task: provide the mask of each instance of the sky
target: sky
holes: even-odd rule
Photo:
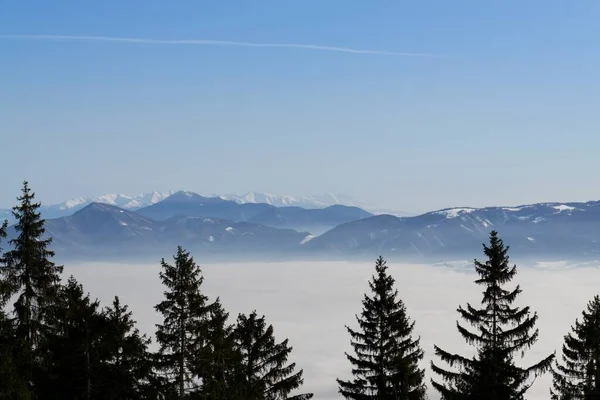
[[[357,263],[288,262],[283,264],[275,263],[206,264],[200,265],[205,278],[202,289],[211,301],[218,296],[233,322],[239,313],[247,314],[255,310],[273,325],[275,338],[279,342],[287,338],[292,349],[289,361],[297,362],[297,368],[304,371],[304,392],[313,392],[316,400],[337,400],[342,398],[337,392],[336,378],[349,379],[351,367],[343,352],[353,352],[345,325],[357,330],[356,316],[362,309],[363,294],[369,290],[367,281],[374,273],[373,265]],[[420,337],[420,344],[425,354],[420,366],[424,369],[429,399],[439,400],[439,396],[431,387],[430,378],[439,379],[431,370],[429,362],[433,360],[438,366],[449,368],[433,354],[434,344],[449,352],[470,356],[474,349],[466,344],[456,328],[458,305],[465,307],[467,302],[477,307],[480,303],[483,289],[473,282],[476,278],[472,263],[458,262],[450,266],[408,265],[389,263],[389,272],[396,281],[394,286],[405,305],[409,318],[415,322],[414,338]],[[528,306],[539,315],[535,327],[539,329],[539,339],[523,357],[515,355],[515,363],[522,368],[532,365],[556,351],[559,358],[564,338],[598,290],[600,283],[598,265],[574,266],[567,264],[539,263],[535,265],[518,265],[517,275],[507,288],[520,284],[522,292],[513,304],[518,307]],[[153,305],[161,301],[162,289],[158,275],[161,265],[88,263],[80,265],[66,265],[63,277],[73,274],[93,298],[98,298],[103,305],[108,305],[116,295],[129,306],[141,332],[152,336],[162,317],[153,310]],[[532,400],[548,400],[552,377],[547,373],[536,379],[525,398]],[[140,286],[145,290],[131,290],[131,286]]]
[[[13,206],[23,180],[28,180],[42,203],[57,203],[74,197],[186,189],[202,193],[265,192],[294,195],[347,194],[382,207],[412,212],[459,206],[515,205],[544,201],[583,201],[600,199],[598,112],[600,105],[600,3],[596,1],[405,1],[352,2],[339,0],[201,2],[197,1],[20,1],[0,0],[0,146],[2,153],[0,208]]]

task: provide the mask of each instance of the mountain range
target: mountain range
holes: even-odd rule
[[[46,220],[47,233],[54,238],[54,249],[65,256],[94,259],[109,257],[171,254],[178,244],[198,252],[200,258],[257,258],[269,260],[275,257],[294,258],[343,259],[372,258],[381,254],[391,259],[416,260],[445,260],[477,257],[491,230],[495,229],[510,247],[513,255],[541,260],[558,259],[583,259],[598,258],[600,250],[600,201],[581,203],[541,203],[515,207],[449,208],[409,217],[399,217],[387,214],[375,215],[358,207],[337,204],[322,208],[304,208],[296,206],[277,206],[267,203],[247,202],[219,197],[207,197],[191,192],[179,191],[159,200],[150,198],[146,206],[133,210],[104,203],[92,202],[71,215]]]
[[[343,205],[361,208],[375,214],[386,213],[401,216],[410,215],[402,211],[393,211],[360,201],[351,196],[343,195],[326,194],[318,196],[294,196],[255,192],[247,192],[249,193],[220,195],[216,194],[205,196],[206,198],[226,200],[235,202],[239,204],[265,204],[277,207],[299,207],[307,209],[317,209],[324,208],[334,205]],[[95,197],[77,197],[58,204],[48,205],[42,205],[40,212],[44,218],[56,218],[70,215],[92,203],[101,203],[120,207],[127,210],[138,210],[162,201],[176,192],[174,191],[161,192],[155,191],[131,196],[123,194],[107,194]],[[0,220],[6,219],[10,222],[14,222],[11,211],[7,209],[0,209]]]

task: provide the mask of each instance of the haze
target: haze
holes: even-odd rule
[[[269,323],[274,324],[276,339],[289,338],[294,359],[305,372],[303,391],[313,391],[316,399],[328,400],[339,399],[335,378],[347,376],[351,370],[343,352],[351,350],[344,324],[355,325],[354,315],[360,312],[363,293],[368,289],[367,282],[374,270],[373,264],[301,262],[284,263],[247,263],[202,265],[205,278],[204,291],[213,299],[219,295],[231,318],[256,309],[259,314],[265,314]],[[421,336],[421,344],[426,354],[425,362],[427,384],[432,376],[429,369],[434,343],[447,350],[468,355],[470,349],[460,337],[455,327],[458,305],[469,301],[476,305],[480,300],[481,289],[472,282],[475,278],[469,263],[459,262],[440,266],[399,264],[389,263],[391,273],[409,314],[416,321],[415,334]],[[513,283],[522,285],[523,292],[518,302],[519,306],[530,305],[539,315],[540,340],[523,360],[516,360],[520,365],[537,360],[562,347],[563,337],[600,286],[599,264],[575,267],[563,262],[521,267]],[[141,331],[151,334],[161,317],[153,311],[153,306],[160,301],[163,289],[158,278],[159,264],[86,264],[65,266],[65,277],[72,273],[92,295],[107,304],[116,294],[131,307]],[[547,374],[537,380],[526,397],[532,400],[548,399],[551,376]],[[428,394],[432,400],[440,398],[430,387]]]

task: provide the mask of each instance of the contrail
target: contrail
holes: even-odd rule
[[[447,57],[435,54],[419,53],[409,53],[377,50],[357,49],[345,47],[330,46],[307,44],[279,43],[258,43],[231,41],[215,40],[202,40],[194,39],[176,40],[123,37],[89,36],[47,35],[0,35],[0,39],[43,40],[78,41],[101,42],[115,42],[137,44],[180,45],[202,45],[225,46],[252,47],[275,48],[291,48],[335,52],[376,55],[391,56],[416,57],[443,58]]]

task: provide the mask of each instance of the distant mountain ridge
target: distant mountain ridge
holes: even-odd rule
[[[277,207],[264,203],[243,203],[216,197],[207,197],[191,192],[181,191],[172,194],[163,200],[134,211],[100,203],[92,203],[77,211],[73,215],[47,220],[48,234],[53,236],[57,245],[67,253],[97,254],[103,251],[113,254],[142,254],[178,244],[186,244],[200,249],[204,254],[246,257],[249,253],[267,258],[278,254],[293,258],[304,257],[334,259],[370,258],[383,254],[389,258],[446,260],[467,258],[480,251],[491,230],[497,230],[516,256],[543,259],[600,259],[600,201],[569,203],[543,203],[509,207],[490,207],[482,208],[458,207],[439,210],[412,217],[398,217],[386,214],[374,215],[360,208],[338,205],[323,208],[307,209],[293,206]]]
[[[46,220],[46,235],[53,237],[53,249],[66,256],[87,257],[95,258],[151,254],[164,254],[179,245],[204,253],[225,252],[250,253],[275,251],[280,252],[299,245],[310,235],[306,232],[299,232],[289,229],[278,229],[245,222],[238,222],[215,218],[176,216],[163,221],[156,221],[129,210],[102,203],[92,203],[70,216]],[[9,236],[15,236],[14,227],[10,227]]]
[[[226,200],[220,197],[205,197],[194,192],[179,191],[162,201],[137,210],[140,215],[157,220],[165,220],[177,216],[204,217],[212,217],[241,222],[249,222],[271,227],[301,231],[308,231],[314,234],[320,234],[340,224],[372,216],[372,214],[359,208],[340,205],[331,206],[323,208],[306,209],[299,207],[277,207],[263,203],[241,203],[231,200]]]
[[[309,209],[325,208],[334,205],[344,205],[352,207],[358,207],[375,214],[382,213],[388,213],[400,216],[409,215],[403,212],[397,212],[379,208],[346,195],[340,195],[326,194],[318,196],[293,196],[254,192],[249,192],[244,194],[212,195],[202,197],[234,201],[239,204],[266,204],[276,207],[287,207],[294,206]],[[44,218],[54,218],[71,215],[75,212],[94,202],[117,206],[129,210],[137,210],[157,203],[178,192],[169,190],[165,192],[155,191],[154,192],[131,195],[113,193],[95,197],[77,197],[58,204],[48,205],[42,205],[41,212]],[[12,222],[12,215],[9,209],[0,209],[0,219],[7,219]]]
[[[492,229],[497,230],[505,241],[513,250],[513,254],[529,256],[533,255],[557,257],[600,257],[600,200],[584,203],[540,203],[515,207],[461,208],[451,208],[430,212],[418,216],[400,218],[388,215],[382,215],[343,224],[310,241],[306,247],[315,253],[353,255],[400,254],[405,257],[460,256],[471,254],[478,251]]]

